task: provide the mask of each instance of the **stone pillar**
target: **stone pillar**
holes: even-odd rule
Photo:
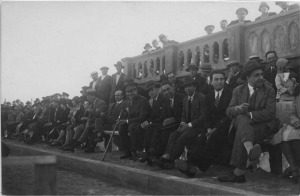
[[[133,69],[135,69],[135,67],[133,67],[132,59],[128,57],[121,59],[124,64],[124,68],[123,73],[129,77],[129,78],[133,78]]]
[[[228,35],[229,53],[229,59],[232,60],[236,60],[240,62],[240,63],[244,63],[245,61],[245,34],[245,29],[244,25],[240,24],[236,25],[233,25],[228,27]]]
[[[177,55],[178,57],[177,50],[177,44],[170,44],[165,47],[164,46],[165,60],[165,73],[167,74],[172,72],[176,73],[177,65]]]

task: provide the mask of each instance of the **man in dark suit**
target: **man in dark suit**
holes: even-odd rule
[[[196,165],[202,172],[206,172],[212,163],[216,160],[220,163],[228,164],[230,157],[230,151],[228,141],[228,133],[231,121],[226,114],[226,110],[230,102],[232,94],[231,90],[227,88],[224,88],[225,75],[224,71],[216,70],[211,73],[213,90],[210,91],[206,97],[206,104],[208,108],[206,125],[207,127],[207,134],[201,134],[197,139],[196,145],[192,149],[187,161],[181,160],[175,160],[176,166],[180,171],[184,173],[190,177],[192,177],[196,174],[197,170]]]
[[[261,19],[268,18],[270,16],[276,15],[276,13],[274,12],[269,12],[269,8],[270,9],[267,3],[265,2],[261,2],[259,8],[260,13],[261,11],[261,16],[258,17],[254,20],[256,21]]]
[[[277,70],[276,63],[278,59],[278,57],[275,51],[268,51],[265,56],[266,58],[267,64],[268,64],[264,72],[264,79],[266,79],[270,84],[271,82],[273,89],[274,87],[275,93],[277,90],[275,82],[275,78],[277,74]]]
[[[274,89],[263,80],[263,74],[264,66],[256,61],[250,60],[245,63],[242,78],[247,80],[246,84],[241,85],[234,89],[230,104],[226,112],[229,118],[233,119],[232,124],[236,131],[236,134],[232,152],[230,164],[235,167],[234,171],[231,175],[218,177],[218,180],[224,182],[232,182],[243,183],[246,181],[245,174],[247,159],[253,163],[258,161],[261,153],[261,148],[258,143],[269,137],[277,131],[279,127],[279,123],[275,117],[276,109],[275,94]]]
[[[98,82],[96,86],[96,90],[95,90],[97,94],[97,97],[103,100],[108,106],[109,102],[111,89],[111,76],[107,75],[108,70],[109,68],[104,66],[99,69],[102,71],[102,75],[98,78]]]
[[[188,77],[191,77],[195,82],[196,87],[196,91],[201,93],[205,95],[208,93],[209,89],[209,87],[207,83],[206,78],[202,77],[199,73],[198,75],[198,67],[194,64],[190,64],[190,66],[185,70],[188,72],[190,72],[190,76]]]
[[[250,20],[245,20],[245,16],[248,14],[248,10],[245,8],[238,8],[236,12],[238,20],[230,21],[232,22],[228,25],[231,26],[229,25],[239,24],[243,24],[251,22]]]
[[[205,121],[206,120],[207,108],[205,101],[205,95],[202,94],[196,91],[196,85],[194,80],[190,77],[186,77],[184,80],[183,86],[187,95],[183,101],[183,107],[180,125],[178,129],[170,135],[166,150],[164,155],[157,161],[157,165],[163,169],[169,169],[173,167],[173,163],[175,159],[178,159],[183,152],[185,145],[189,150],[193,147],[199,134],[206,134]]]
[[[89,88],[95,90],[96,92],[96,87],[98,83],[98,74],[96,71],[91,73],[92,80],[89,85]]]
[[[173,85],[167,81],[166,81],[162,83],[162,85],[161,90],[164,97],[164,102],[160,118],[161,118],[162,122],[162,126],[154,130],[154,132],[151,141],[151,146],[149,151],[150,153],[151,159],[155,159],[160,157],[161,156],[162,156],[165,151],[168,141],[170,134],[177,129],[181,121],[182,112],[184,95],[177,92],[175,90]]]
[[[134,160],[138,160],[138,153],[143,151],[143,145],[144,131],[140,125],[149,117],[150,113],[150,106],[149,102],[145,97],[141,96],[137,93],[137,83],[128,83],[125,88],[128,99],[129,104],[128,109],[128,118],[125,120],[120,120],[117,125],[120,126],[120,130],[119,130],[122,146],[125,152],[125,155],[121,156],[120,159],[130,158]],[[128,133],[130,133],[130,137],[129,139]]]
[[[227,77],[225,85],[230,89],[233,90],[236,86],[237,88],[238,84],[237,80],[240,78],[241,74],[240,70],[240,66],[239,62],[235,61],[231,61],[227,63],[226,67],[230,69],[229,70],[228,77]]]
[[[119,90],[121,90],[123,93],[124,85],[124,81],[125,81],[127,77],[123,72],[122,74],[122,70],[124,67],[121,61],[118,61],[117,64],[114,65],[117,71],[117,73],[113,74],[111,78],[112,83],[111,84],[110,103],[115,102],[115,92]]]

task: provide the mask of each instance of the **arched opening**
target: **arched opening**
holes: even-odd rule
[[[162,61],[162,74],[165,74],[165,56],[163,56]]]
[[[148,75],[147,61],[145,61],[144,64],[144,77],[147,77]]]
[[[137,77],[138,79],[142,78],[143,73],[142,72],[142,63],[140,62],[138,66],[138,73]]]
[[[204,63],[208,63],[209,61],[209,47],[210,46],[206,45],[204,47]]]
[[[225,39],[222,44],[222,53],[223,53],[222,57],[225,62],[229,60],[229,48],[228,39]]]
[[[160,60],[158,56],[156,59],[156,72],[155,72],[158,76],[160,73]]]
[[[136,76],[137,70],[135,62],[133,65],[133,73],[132,71],[133,78],[137,78],[137,74]]]
[[[188,49],[187,54],[187,66],[188,68],[191,63],[192,57],[192,53],[191,49]]]
[[[201,57],[201,53],[200,48],[201,47],[197,46],[195,52],[196,53],[195,58],[195,65],[198,67],[200,67]]]
[[[154,63],[153,59],[151,59],[150,64],[150,72],[151,76],[153,76],[155,71],[154,67]]]
[[[178,60],[179,64],[179,70],[183,70],[184,64],[184,53],[181,51],[179,54],[179,62]]]
[[[216,65],[218,63],[219,59],[219,44],[216,42],[214,42],[213,47],[213,61]]]

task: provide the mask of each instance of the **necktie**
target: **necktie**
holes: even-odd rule
[[[154,107],[156,103],[156,99],[153,99],[153,102],[152,107]]]
[[[174,99],[170,99],[170,106],[173,110],[173,108],[174,102],[173,104]]]
[[[187,118],[188,122],[191,122],[191,106],[192,108],[191,104],[192,106],[192,101],[191,96],[188,100],[188,120]]]
[[[218,91],[217,96],[215,99],[215,107],[217,108],[220,100],[219,93]]]

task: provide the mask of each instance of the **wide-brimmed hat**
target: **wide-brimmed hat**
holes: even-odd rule
[[[243,74],[242,72],[241,78],[245,80],[248,75],[252,72],[256,70],[260,69],[264,70],[265,68],[266,67],[255,60],[250,60],[248,61],[244,64],[243,70]]]
[[[258,10],[260,11],[261,9],[261,7],[268,7],[268,11],[270,9],[267,3],[265,2],[261,2]]]
[[[69,96],[69,94],[65,92],[63,92],[62,95]]]
[[[247,16],[248,12],[249,11],[245,8],[239,8],[236,10],[236,14],[238,14],[240,12],[245,12]]]
[[[98,73],[95,71],[91,73],[90,76],[92,77],[97,75],[98,77]]]
[[[157,82],[153,81],[149,81],[146,85],[145,90],[148,91],[152,89],[154,87],[158,87],[159,88],[161,84]]]
[[[276,63],[276,66],[277,68],[282,67],[286,67],[288,65],[289,61],[287,59],[283,58],[279,58]]]
[[[224,19],[220,21],[220,23],[225,22],[227,23],[227,20]]]
[[[118,66],[124,68],[123,63],[120,61],[119,61],[115,64],[113,65],[116,67]]]
[[[213,25],[208,25],[206,26],[205,27],[206,32],[208,29],[210,29],[214,30],[215,26]]]
[[[194,79],[190,76],[186,76],[184,79],[183,84],[182,83],[181,87],[184,87],[188,85],[193,84],[195,85],[196,84]]]
[[[92,89],[88,89],[87,88],[86,95],[90,95],[95,96],[97,95],[96,91]]]
[[[211,64],[207,63],[204,63],[200,65],[200,70],[204,72],[211,72],[213,70]]]
[[[197,72],[199,68],[197,68],[199,67],[194,64],[190,64],[186,69],[187,73],[188,72],[191,70],[197,70]]]
[[[107,70],[110,69],[106,66],[102,66],[100,69],[100,70],[107,69]]]
[[[227,68],[231,68],[229,67],[234,66],[237,65],[235,66],[240,66],[240,63],[237,61],[229,61],[226,65]]]
[[[163,34],[160,34],[159,37],[159,39],[161,39],[168,36],[165,35]]]
[[[152,48],[152,47],[149,43],[145,43],[147,44],[144,46],[144,48],[145,50],[147,46],[148,47]]]
[[[124,87],[125,87],[125,89],[128,87],[133,86],[137,87],[139,85],[136,83],[131,79],[132,80],[127,80],[127,82]]]

